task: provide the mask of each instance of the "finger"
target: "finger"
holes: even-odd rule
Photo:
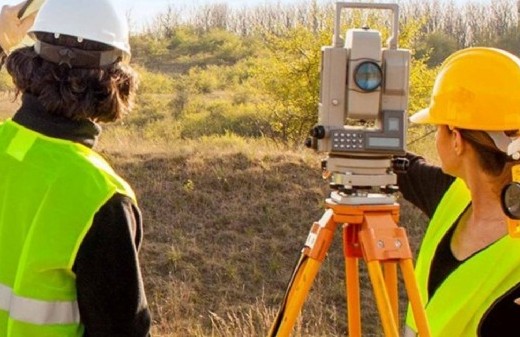
[[[10,5],[5,5],[3,9],[4,10],[9,14],[12,15],[17,15],[20,10],[24,7],[27,1],[24,1],[16,5],[8,6]]]
[[[25,22],[28,21],[29,23],[29,28],[31,27],[34,22],[34,19],[36,19],[36,14],[38,14],[38,11],[36,11],[25,17],[22,21],[22,24],[25,28]]]
[[[27,31],[34,23],[37,13],[38,12],[35,12],[33,13],[22,20],[20,24],[20,29],[23,31]]]

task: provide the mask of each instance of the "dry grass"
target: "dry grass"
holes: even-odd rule
[[[179,141],[174,144],[153,144],[148,152],[145,144],[127,143],[126,149],[120,148],[116,151],[106,143],[102,143],[102,149],[117,169],[136,189],[144,214],[146,236],[141,257],[148,294],[154,314],[156,336],[228,336],[265,336],[278,308],[296,260],[312,223],[320,217],[323,211],[323,200],[329,192],[319,173],[319,156],[307,150],[297,151],[282,150],[267,141],[255,141],[229,136],[217,138],[205,138],[198,141]],[[346,334],[344,284],[344,265],[340,236],[338,232],[292,336],[337,336]],[[365,336],[380,336],[379,322],[372,298],[370,284],[363,269],[362,275]],[[403,201],[401,223],[409,227],[409,236],[415,251],[425,219]]]
[[[329,190],[321,178],[319,168],[320,157],[313,152],[288,150],[264,140],[250,140],[230,135],[222,137],[206,137],[195,141],[143,138],[122,126],[106,128],[98,149],[135,188],[143,212],[145,227],[145,241],[140,255],[148,297],[154,318],[154,335],[162,337],[224,337],[265,336],[275,316],[294,266],[311,224],[322,216],[324,199]],[[344,264],[341,243],[341,233],[337,233],[327,258],[321,269],[292,336],[323,337],[346,335]],[[365,337],[374,337],[382,335],[373,301],[369,282],[362,263],[362,300]],[[403,201],[401,223],[407,228],[413,251],[417,247],[426,220]],[[0,118],[9,117],[18,105],[2,96]],[[406,303],[403,295],[402,310]]]

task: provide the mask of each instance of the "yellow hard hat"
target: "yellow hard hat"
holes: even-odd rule
[[[502,50],[492,48],[477,47],[460,50],[454,53],[444,61],[436,78],[429,107],[418,112],[411,116],[410,121],[415,123],[428,124],[448,125],[465,129],[498,131],[499,130],[513,130],[520,129],[520,59],[512,54]]]

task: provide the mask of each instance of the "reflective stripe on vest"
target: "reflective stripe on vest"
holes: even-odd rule
[[[136,200],[129,185],[117,175],[103,158],[89,148],[73,142],[47,137],[25,128],[11,120],[0,124],[0,337],[38,337],[42,336],[77,337],[83,336],[83,328],[79,314],[75,274],[72,269],[81,243],[91,226],[95,214],[116,192]]]
[[[426,306],[426,314],[430,324],[432,337],[473,337],[477,336],[479,325],[487,310],[492,307],[493,303],[518,283],[520,279],[520,240],[505,236],[467,259],[443,281],[432,298],[428,298],[427,290],[431,264],[439,243],[470,202],[470,194],[463,181],[457,178],[448,190],[438,206],[425,235],[417,262],[416,275],[421,296]],[[410,309],[407,318],[407,325],[416,331]]]
[[[0,284],[0,309],[8,312],[10,317],[16,320],[39,325],[48,324],[79,324],[80,320],[79,310],[77,301],[54,301],[54,302],[35,300],[14,295],[12,289],[4,285]]]

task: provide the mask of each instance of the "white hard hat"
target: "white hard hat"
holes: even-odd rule
[[[129,33],[128,24],[125,16],[112,0],[46,0],[38,13],[33,26],[28,33],[40,32],[69,35],[106,44],[122,51],[129,57],[130,55]]]

